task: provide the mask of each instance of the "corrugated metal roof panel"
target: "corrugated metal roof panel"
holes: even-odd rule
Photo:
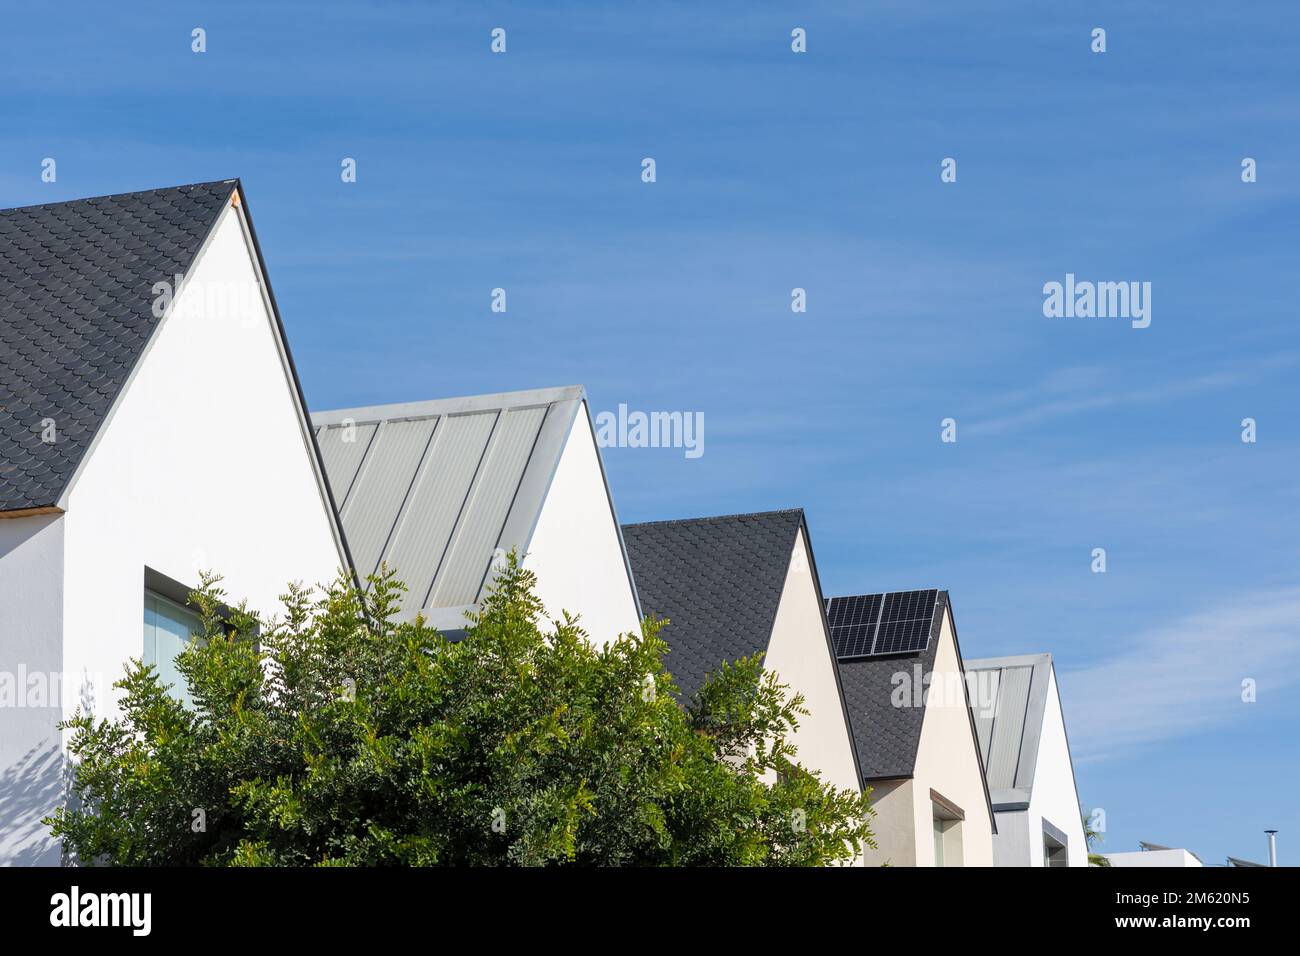
[[[573,422],[584,398],[581,387],[570,387],[323,412],[313,415],[331,483],[359,574],[369,574],[384,560],[408,586],[405,610],[466,607],[478,602],[496,547],[526,549]],[[334,431],[355,422],[357,441],[346,445]]]
[[[342,510],[342,519],[358,572],[364,577],[375,572],[385,555],[385,549],[406,500],[420,462],[439,419],[429,418],[420,420],[384,422],[379,428],[365,457],[347,504]]]
[[[989,752],[989,745],[993,728],[998,696],[1000,670],[987,672],[991,675],[987,679],[987,686],[982,687],[976,682],[976,689],[979,693],[972,701],[972,707],[975,719],[977,737],[981,758]],[[981,700],[979,695],[988,695]]]
[[[1026,711],[1033,668],[1023,667],[1009,667],[1002,670],[999,685],[996,712],[993,722],[986,772],[990,789],[998,790],[1012,788],[1016,783]]]
[[[429,604],[435,606],[453,606],[473,603],[477,601],[509,510],[514,500],[546,412],[545,407],[504,410],[494,431],[451,544],[444,571],[440,572]]]
[[[375,424],[360,425],[342,425],[325,427],[318,430],[317,437],[328,479],[335,493],[337,504],[340,509],[344,507],[363,458],[377,429]]]
[[[966,661],[967,674],[975,674],[977,681],[990,679],[985,675],[992,674],[996,683],[995,712],[986,734],[978,705],[972,701],[981,753],[986,765],[986,775],[994,805],[1025,805],[1031,796],[1050,679],[1051,657],[1045,654]]]
[[[386,556],[389,565],[410,588],[407,597],[416,608],[424,606],[481,463],[488,440],[498,416],[497,412],[478,412],[445,417],[425,458],[401,523]]]

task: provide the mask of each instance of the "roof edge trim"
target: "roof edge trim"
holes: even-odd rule
[[[412,402],[365,406],[311,412],[311,423],[319,427],[337,425],[349,420],[355,424],[368,424],[380,421],[395,421],[479,411],[488,411],[543,405],[584,398],[585,392],[582,385],[572,385]]]

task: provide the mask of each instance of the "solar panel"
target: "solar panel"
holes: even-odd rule
[[[938,593],[936,589],[834,598],[827,601],[827,620],[836,657],[844,658],[920,652],[928,646]]]
[[[882,595],[876,594],[831,599],[828,603],[827,614],[833,646],[837,657],[852,657],[870,654],[875,635]]]

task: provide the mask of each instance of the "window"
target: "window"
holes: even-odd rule
[[[144,638],[143,663],[155,666],[163,685],[170,685],[170,693],[188,706],[193,707],[185,679],[176,668],[175,659],[194,635],[203,633],[202,623],[197,615],[165,597],[146,590],[144,602]]]
[[[934,866],[939,867],[963,867],[962,826],[965,817],[962,809],[931,789],[934,854]]]
[[[1043,867],[1069,867],[1068,848],[1068,836],[1044,818],[1043,823]]]

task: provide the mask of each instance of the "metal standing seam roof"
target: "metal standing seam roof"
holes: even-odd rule
[[[968,673],[987,675],[976,678],[979,694],[990,694],[988,701],[972,701],[978,741],[995,810],[1027,809],[1031,797],[1053,665],[1051,655],[1043,653],[969,661],[966,666]]]
[[[0,210],[0,512],[55,509],[161,320],[153,316],[154,284],[186,273],[239,183],[236,179]],[[45,420],[54,422],[56,441],[44,442]]]
[[[404,617],[422,610],[433,625],[449,632],[464,627],[464,614],[481,599],[495,555],[515,549],[525,554],[572,426],[586,399],[581,385],[556,388],[319,412],[311,417],[357,572],[363,579],[385,564],[409,587],[403,603]]]

